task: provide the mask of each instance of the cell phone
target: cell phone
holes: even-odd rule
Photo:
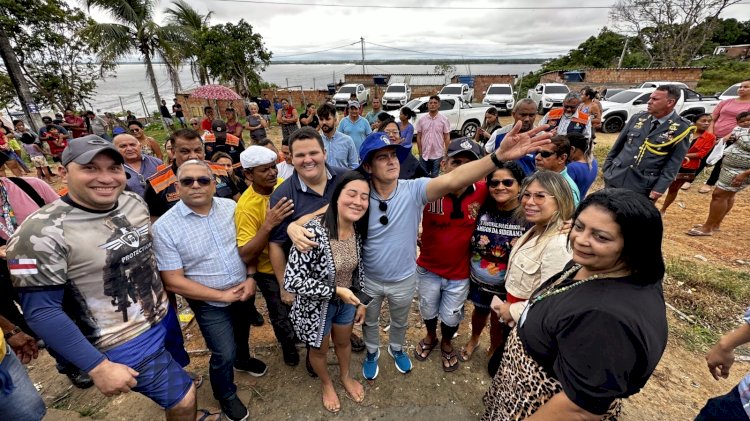
[[[362,305],[366,306],[371,302],[373,298],[362,291],[360,290],[353,290],[353,291],[355,295],[360,301]]]

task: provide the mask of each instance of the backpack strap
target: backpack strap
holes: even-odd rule
[[[8,177],[8,179],[24,191],[40,208],[46,205],[45,201],[39,194],[27,181],[22,178],[18,177]]]

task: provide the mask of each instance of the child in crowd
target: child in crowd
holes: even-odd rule
[[[738,114],[736,118],[737,125],[732,131],[725,139],[726,145],[729,146],[733,144],[738,138],[743,136],[750,135],[750,112],[746,111]]]
[[[46,142],[49,147],[50,153],[54,161],[61,162],[61,156],[63,151],[67,146],[68,144],[66,136],[60,133],[57,127],[52,126],[48,128],[44,134],[40,135],[40,140]]]
[[[45,154],[40,145],[36,143],[27,144],[23,143],[23,148],[29,156],[32,164],[36,169],[38,178],[46,180],[48,182],[52,182],[52,173],[46,158]]]

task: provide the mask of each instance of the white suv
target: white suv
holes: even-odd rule
[[[482,104],[494,106],[499,111],[505,111],[509,113],[511,112],[515,104],[513,87],[509,84],[498,83],[494,84],[491,84],[484,93],[485,95]]]
[[[393,83],[388,86],[385,91],[381,100],[381,102],[383,109],[400,108],[404,106],[411,98],[411,89],[406,83]]]

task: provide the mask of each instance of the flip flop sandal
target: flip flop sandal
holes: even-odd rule
[[[341,407],[339,403],[339,409],[329,409],[325,404],[325,402],[324,401],[322,405],[325,410],[333,414],[337,414],[341,411]]]
[[[694,228],[690,230],[685,234],[692,236],[712,236],[713,234],[700,231],[697,229]]]
[[[697,224],[694,224],[692,228],[699,228],[703,226],[703,224],[699,224],[701,223]],[[720,228],[716,228],[712,231],[716,232],[720,232],[721,231]]]
[[[196,421],[207,421],[208,418],[212,416],[219,415],[220,417],[217,419],[219,420],[221,419],[221,412],[213,413],[206,409],[198,409],[197,412],[202,414],[198,420]]]
[[[433,349],[437,346],[437,342],[430,344],[426,343],[424,340],[420,340],[418,347],[415,347],[414,354],[415,358],[419,361],[425,361],[429,356]]]
[[[358,404],[361,404],[363,401],[364,403],[365,396],[363,395],[361,399],[358,400],[353,397],[349,392],[345,390],[345,396],[352,401]]]
[[[454,349],[449,352],[441,351],[443,361],[442,365],[444,372],[451,372],[456,371],[459,367],[460,361]],[[456,360],[455,364],[451,365],[450,362],[454,357]],[[448,363],[447,367],[445,363]]]

